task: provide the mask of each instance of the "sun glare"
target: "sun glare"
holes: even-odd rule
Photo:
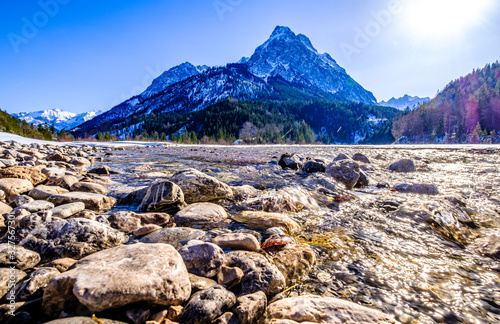
[[[419,38],[441,40],[448,37],[459,37],[465,32],[480,23],[491,6],[491,0],[408,0],[405,6],[405,20],[410,33]]]

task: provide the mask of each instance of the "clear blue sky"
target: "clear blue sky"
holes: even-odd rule
[[[252,54],[255,48],[267,39],[276,25],[289,26],[294,32],[306,34],[320,52],[328,52],[357,81],[381,100],[404,95],[433,96],[450,81],[486,64],[500,59],[500,6],[496,0],[352,0],[202,0],[180,1],[158,0],[40,0],[4,0],[0,5],[0,108],[12,112],[57,108],[77,112],[99,109],[106,110],[125,99],[145,89],[153,79],[166,69],[186,61],[196,64],[222,65]],[[378,23],[373,13],[386,13]],[[360,30],[371,35],[360,36]]]

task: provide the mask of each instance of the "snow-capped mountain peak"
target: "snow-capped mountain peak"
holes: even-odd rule
[[[37,125],[42,124],[46,124],[50,126],[54,126],[57,131],[64,130],[69,130],[83,123],[92,119],[102,112],[98,110],[94,110],[86,113],[78,114],[71,112],[62,110],[58,108],[53,109],[37,111],[32,112],[28,112],[14,113],[14,116],[31,124]]]
[[[421,105],[422,104],[430,101],[431,100],[428,96],[423,98],[416,96],[410,96],[406,93],[403,97],[397,98],[393,97],[387,101],[382,101],[378,104],[382,106],[387,106],[395,108],[399,110],[404,110],[407,108],[414,109]]]

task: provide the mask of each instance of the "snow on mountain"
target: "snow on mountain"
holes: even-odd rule
[[[311,88],[315,88],[328,93],[333,94],[346,100],[371,104],[377,104],[376,100],[372,93],[366,90],[351,78],[341,66],[328,54],[320,54],[313,46],[309,38],[301,34],[297,35],[287,27],[278,26],[267,41],[258,47],[247,63],[250,72],[266,81],[272,78],[280,77],[291,83]]]
[[[188,62],[176,66],[157,77],[145,91],[137,96],[133,97],[105,112],[100,117],[78,127],[78,132],[91,134],[109,127],[114,127],[122,123],[125,128],[127,121],[134,116],[140,116],[144,114],[176,112],[184,111],[188,112],[200,110],[223,99],[230,97],[243,100],[266,99],[279,94],[278,85],[296,89],[314,97],[366,103],[375,105],[377,102],[373,94],[362,87],[355,81],[327,54],[319,54],[308,38],[302,34],[296,35],[287,27],[278,26],[267,41],[256,49],[254,54],[249,58],[244,57],[239,62],[220,67],[196,66]]]
[[[396,99],[394,97],[387,101],[382,101],[378,104],[382,106],[387,106],[395,108],[399,110],[404,110],[407,108],[414,109],[424,103],[428,102],[432,99],[428,97],[421,98],[416,96],[403,95],[405,96]]]
[[[11,114],[14,116],[31,124],[37,125],[42,124],[46,124],[50,126],[54,125],[54,127],[57,131],[64,130],[69,130],[81,124],[90,120],[95,117],[101,113],[101,111],[97,110],[90,111],[85,113],[79,114],[73,113],[56,108],[49,110],[44,110],[32,112],[24,112]]]

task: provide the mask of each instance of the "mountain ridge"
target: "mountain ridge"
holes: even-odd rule
[[[379,105],[383,106],[387,106],[395,108],[399,110],[404,110],[407,108],[414,109],[421,105],[422,104],[431,101],[431,98],[427,97],[410,96],[406,94],[402,97],[397,98],[393,97],[387,101],[383,101],[379,102]]]
[[[46,124],[49,126],[54,126],[55,130],[59,131],[63,130],[68,131],[81,124],[92,119],[102,112],[99,110],[95,110],[79,114],[59,109],[60,108],[51,109],[29,112],[12,113],[12,115],[21,120],[23,120],[30,124],[37,126]]]

